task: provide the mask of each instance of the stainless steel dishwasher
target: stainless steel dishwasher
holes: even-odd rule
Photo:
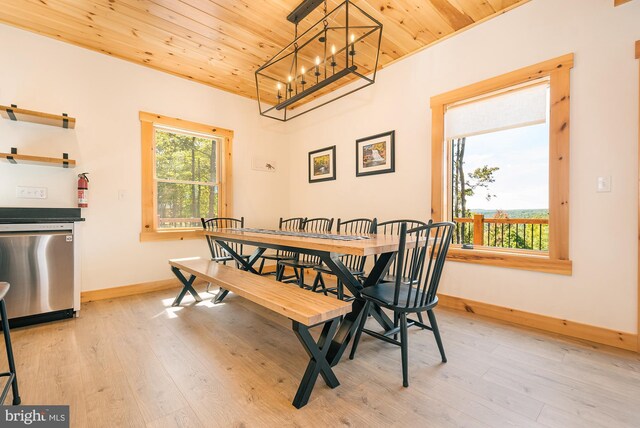
[[[74,223],[44,223],[0,224],[0,281],[10,282],[10,290],[5,298],[8,314],[12,327],[40,322],[72,317],[74,312]]]

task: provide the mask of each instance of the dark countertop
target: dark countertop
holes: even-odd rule
[[[6,224],[11,223],[48,223],[77,222],[86,220],[81,217],[81,208],[31,208],[11,207],[9,208],[0,208],[0,223]]]

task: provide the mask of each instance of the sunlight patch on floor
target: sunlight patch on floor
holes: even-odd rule
[[[171,298],[161,299],[162,304],[165,308],[164,311],[156,316],[165,315],[169,318],[177,318],[177,312],[187,307],[194,306],[203,306],[209,308],[221,307],[225,305],[224,301],[216,304],[212,301],[215,295],[207,292],[199,293],[203,300],[200,302],[196,302],[192,295],[186,295],[179,306],[173,308],[172,304],[176,298]]]

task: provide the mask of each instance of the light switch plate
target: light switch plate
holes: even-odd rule
[[[16,198],[35,199],[47,199],[47,187],[38,187],[16,186]]]
[[[597,180],[597,192],[611,192],[611,176],[599,176]]]

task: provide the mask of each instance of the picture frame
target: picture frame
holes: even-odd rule
[[[364,176],[382,174],[395,172],[395,130],[356,140],[356,177]]]
[[[254,156],[251,162],[251,168],[252,170],[268,172],[277,172],[277,162],[273,160],[264,157]]]
[[[336,180],[336,145],[316,150],[309,152],[308,169],[308,173],[309,183],[323,182],[325,181]]]

